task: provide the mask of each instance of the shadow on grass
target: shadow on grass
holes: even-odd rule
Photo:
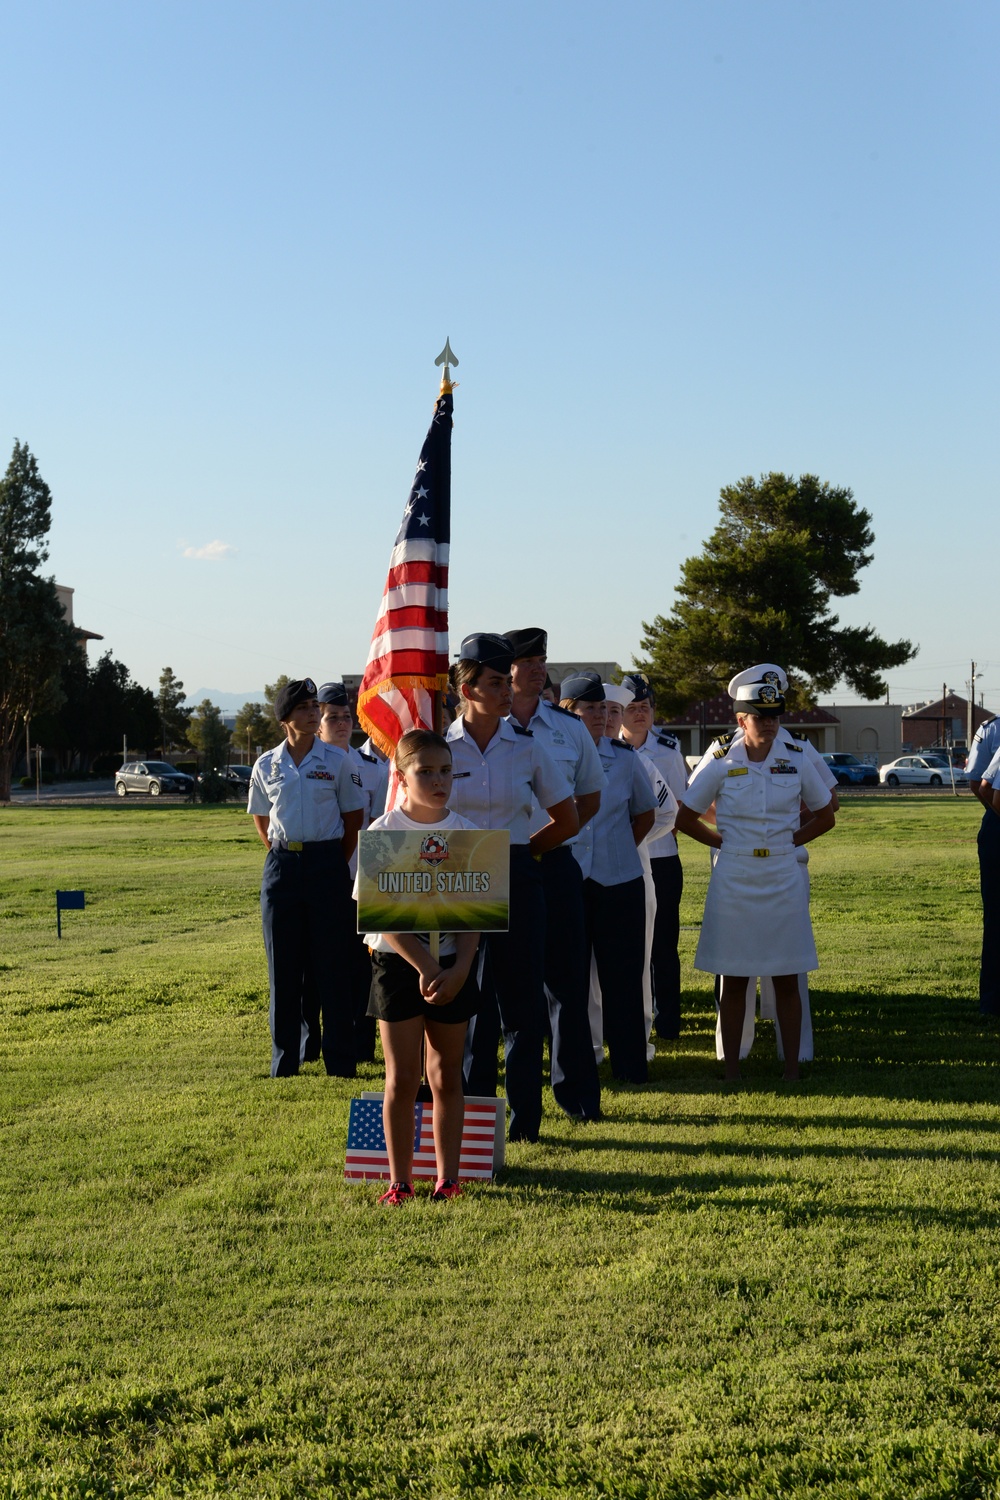
[[[835,1098],[857,1096],[895,1100],[916,1099],[993,1105],[997,1097],[995,1066],[1000,1059],[1000,1021],[980,1015],[976,998],[909,993],[867,994],[812,991],[816,1060],[804,1066],[799,1098],[819,1093]],[[685,1094],[719,1090],[722,1066],[714,1058],[714,1012],[703,993],[686,995],[688,1029],[680,1044],[666,1044],[651,1067],[650,1090]],[[753,1050],[743,1065],[743,1093],[781,1091],[773,1022],[759,1022]],[[609,1093],[620,1092],[612,1081]]]

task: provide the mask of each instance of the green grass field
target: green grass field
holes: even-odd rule
[[[770,1028],[762,1027],[739,1093],[721,1086],[708,981],[690,967],[708,871],[703,850],[685,846],[684,948],[687,1028],[681,1044],[662,1044],[646,1088],[606,1087],[606,1119],[576,1127],[548,1107],[540,1145],[509,1147],[506,1176],[452,1204],[379,1210],[372,1189],[341,1178],[350,1094],[380,1085],[376,1066],[354,1084],[325,1078],[317,1065],[280,1084],[267,1078],[266,985],[256,896],[263,850],[236,808],[135,807],[0,812],[0,1177],[3,1217],[0,1388],[0,1497],[185,1496],[536,1497],[1000,1496],[1000,1122],[997,1031],[977,1016],[978,896],[972,799],[915,796],[851,800],[813,855],[813,910],[822,965],[813,994],[818,1057],[801,1086],[781,1085]],[[67,913],[56,941],[55,888],[84,888],[87,910]]]

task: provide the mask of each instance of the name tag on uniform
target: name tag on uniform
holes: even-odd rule
[[[727,770],[727,777],[735,777],[748,775],[748,767],[739,767],[737,768],[732,768]]]
[[[453,780],[466,778],[470,777],[472,773],[468,771],[464,772],[453,772]]]

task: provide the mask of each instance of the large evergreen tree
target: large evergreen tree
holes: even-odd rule
[[[782,664],[794,680],[793,698],[808,701],[843,680],[864,698],[875,699],[887,690],[881,672],[910,660],[916,652],[909,641],[886,642],[870,627],[841,627],[829,600],[859,592],[858,573],[872,561],[871,514],[857,506],[850,489],[832,486],[809,474],[796,478],[773,472],[758,480],[748,477],[720,491],[721,520],[699,556],[685,560],[671,613],[642,626],[644,659],[636,664],[648,673],[656,689],[658,706],[672,714],[690,702],[720,693],[733,673],[756,661],[769,660]]]
[[[160,719],[160,739],[161,751],[164,756],[169,753],[171,747],[185,745],[190,717],[182,708],[186,696],[183,682],[177,678],[171,667],[167,666],[161,670],[158,688],[158,704]]]
[[[38,569],[48,556],[46,540],[51,524],[51,494],[27,445],[16,441],[10,461],[0,485],[0,801],[9,801],[13,763],[27,717],[57,704],[59,696],[58,675],[61,666],[79,646],[71,628],[67,625],[53,579],[40,577]]]
[[[221,710],[208,699],[204,699],[195,709],[191,716],[187,732],[188,741],[201,754],[203,767],[208,770],[223,767],[227,764],[230,747],[230,734],[223,721]]]

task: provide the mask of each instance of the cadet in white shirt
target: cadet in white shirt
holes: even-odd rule
[[[736,692],[737,721],[744,733],[742,741],[720,750],[693,778],[679,806],[676,829],[717,850],[695,962],[696,968],[723,975],[720,1005],[727,1080],[739,1080],[739,1054],[748,980],[753,974],[773,976],[778,1020],[785,1046],[785,1079],[798,1079],[801,1014],[797,974],[817,967],[806,889],[795,860],[795,849],[834,827],[835,818],[829,792],[799,746],[779,741],[779,718],[786,704],[773,682],[740,685]],[[715,803],[716,827],[712,830],[700,817]],[[814,814],[804,825],[799,817],[802,802]]]
[[[676,1041],[681,1031],[681,975],[679,954],[680,906],[683,890],[683,870],[672,828],[647,841],[652,879],[655,891],[655,914],[650,957],[654,1027],[659,1038]],[[624,707],[621,737],[635,749],[642,759],[655,768],[672,795],[674,812],[688,784],[687,767],[676,737],[654,727],[655,694],[645,674],[635,673],[624,676],[621,686],[632,693],[632,701]]]
[[[997,756],[1000,751],[1000,718],[994,718],[981,725],[975,735],[966,767],[970,790],[983,803],[985,811],[978,831],[977,840],[983,913],[983,928],[979,988],[979,1003],[981,1015],[1000,1017],[1000,812],[996,799]]]
[[[261,886],[262,923],[270,978],[271,1076],[291,1076],[298,1072],[306,1032],[302,1016],[302,979],[308,968],[317,978],[323,1022],[323,1057],[328,1074],[353,1077],[355,1069],[350,988],[337,983],[337,971],[345,972],[355,925],[348,862],[356,844],[364,803],[359,778],[344,752],[317,739],[320,711],[312,678],[290,681],[275,697],[274,712],[286,733],[285,741],[258,759],[252,771],[248,804],[258,835],[268,849]]]
[[[546,1007],[544,989],[545,910],[540,857],[578,832],[579,821],[569,782],[530,732],[506,719],[512,706],[511,669],[514,651],[504,636],[480,633],[466,637],[450,674],[463,711],[445,735],[454,757],[450,808],[479,827],[510,830],[510,912],[508,933],[488,933],[483,942],[503,1030],[506,1066],[506,1092],[510,1108],[509,1139],[534,1141],[538,1138],[542,1106],[542,1068]],[[496,1093],[496,1045],[476,1048],[477,1026],[472,1031],[472,1053],[466,1081],[469,1093]],[[544,826],[531,832],[532,811],[535,803],[549,814]],[[488,998],[481,994],[480,1014]]]
[[[545,986],[551,1034],[551,1082],[555,1100],[568,1115],[583,1121],[600,1117],[600,1082],[592,1046],[588,1009],[589,974],[587,965],[582,872],[573,854],[571,839],[544,853],[540,861],[545,900]],[[512,667],[513,699],[511,721],[530,731],[563,773],[572,788],[581,829],[596,814],[600,804],[605,775],[592,738],[576,716],[540,697],[547,679],[547,634],[538,626],[505,632],[514,652]],[[543,827],[549,816],[536,804],[531,823],[532,832]]]

